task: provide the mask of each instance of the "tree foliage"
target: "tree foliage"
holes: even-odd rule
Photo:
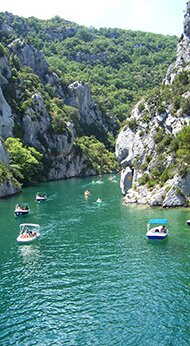
[[[38,178],[38,174],[40,173],[42,157],[42,154],[38,152],[35,148],[31,147],[26,147],[22,144],[21,140],[17,138],[12,138],[10,137],[5,140],[5,145],[8,151],[10,160],[10,165],[12,165],[12,171],[14,175],[15,173],[15,177],[19,181],[23,183],[29,183],[33,182]]]
[[[33,17],[29,18],[20,18],[13,15],[12,22],[14,33],[2,32],[2,44],[5,46],[10,43],[11,39],[18,37],[23,37],[26,41],[42,51],[49,63],[50,69],[57,73],[61,81],[63,87],[76,80],[81,80],[89,84],[94,99],[99,105],[102,111],[107,114],[110,118],[114,117],[118,123],[118,129],[128,115],[131,108],[139,99],[143,95],[160,85],[170,63],[174,61],[177,41],[177,37],[173,36],[168,36],[138,31],[106,28],[102,28],[98,30],[92,27],[88,28],[76,24],[63,19],[57,16],[49,20],[40,20]],[[31,78],[25,70],[25,75],[23,79],[23,91],[30,92],[33,84],[36,89],[36,82],[39,85],[38,81],[31,84]],[[48,92],[54,97],[56,92],[49,86]],[[2,13],[1,15],[2,21],[6,21],[6,16]]]
[[[109,152],[105,147],[104,144],[99,141],[93,136],[87,137],[89,136],[83,136],[79,138],[77,138],[75,143],[77,147],[81,150],[81,152],[85,154],[87,159],[87,166],[90,168],[94,169],[98,174],[106,173],[110,172],[114,170],[118,170],[119,168],[118,162],[117,162],[114,154]]]
[[[0,30],[1,45],[0,52],[2,57],[10,43],[14,43],[18,38],[42,51],[49,64],[49,71],[57,74],[59,82],[57,89],[49,78],[37,76],[31,68],[26,66],[21,66],[18,56],[14,53],[14,49],[8,54],[9,62],[12,67],[12,76],[8,84],[3,86],[3,92],[15,115],[15,124],[14,134],[22,138],[22,118],[26,110],[34,106],[32,97],[36,93],[41,93],[47,111],[51,117],[52,131],[57,134],[68,132],[67,121],[73,121],[77,136],[76,145],[88,158],[88,165],[100,173],[110,171],[118,167],[114,155],[114,139],[123,123],[127,121],[134,132],[137,125],[135,121],[128,121],[128,116],[133,105],[143,96],[154,98],[170,64],[174,61],[177,41],[177,37],[160,35],[138,31],[102,28],[98,30],[92,27],[87,28],[68,21],[56,16],[49,20],[40,20],[33,17],[24,19],[17,16],[11,16],[7,19],[6,14],[0,13],[0,23],[6,23],[11,26],[11,30]],[[101,130],[93,127],[86,129],[80,123],[77,109],[65,104],[68,100],[68,85],[77,80],[87,82],[91,90],[93,99],[98,105],[111,128],[107,134]],[[6,140],[6,144],[9,151],[13,174],[18,180],[27,182],[35,180],[39,174],[41,159],[40,154],[33,148],[24,147],[21,140],[11,138]],[[173,88],[176,108],[181,107],[188,113],[190,108],[188,99],[182,99],[182,92],[186,91],[190,82],[187,76],[183,75],[178,77]],[[164,87],[158,102],[159,110],[163,109],[171,90]],[[40,112],[34,112],[34,116],[41,116]],[[56,94],[61,90],[62,98]],[[180,95],[176,92],[180,89]]]

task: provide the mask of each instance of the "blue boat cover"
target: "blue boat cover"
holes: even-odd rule
[[[163,224],[164,225],[168,223],[168,220],[166,219],[150,219],[148,222],[148,224]]]

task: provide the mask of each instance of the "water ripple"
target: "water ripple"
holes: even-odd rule
[[[117,186],[106,179],[103,184],[92,184],[73,180],[69,182],[49,183],[52,196],[47,204],[35,206],[38,213],[33,212],[32,217],[42,225],[40,242],[25,246],[17,246],[16,239],[15,225],[18,221],[14,219],[12,228],[13,236],[3,243],[5,247],[0,254],[1,284],[0,313],[1,322],[0,331],[0,346],[31,346],[35,345],[102,346],[142,346],[146,345],[161,346],[189,346],[189,319],[190,309],[189,305],[190,285],[190,236],[187,232],[184,239],[180,237],[174,226],[172,235],[166,242],[152,243],[148,242],[145,236],[145,225],[148,213],[154,213],[148,209],[123,208],[120,197],[116,193]],[[87,202],[83,197],[83,191],[87,186],[91,186],[92,195]],[[96,195],[101,195],[105,202],[100,208],[94,203]],[[172,213],[172,219],[174,215],[181,216],[175,209]],[[58,208],[54,203],[59,200]],[[167,214],[172,211],[162,211]],[[114,205],[110,202],[113,197]]]

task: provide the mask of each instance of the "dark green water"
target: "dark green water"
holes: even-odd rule
[[[74,179],[49,183],[36,187],[26,188],[22,194],[8,199],[0,200],[0,286],[1,290],[0,301],[0,346],[20,345],[38,345],[43,346],[56,345],[82,346],[86,345],[101,346],[123,345],[142,346],[184,346],[190,344],[190,227],[186,226],[186,220],[190,218],[190,210],[179,209],[165,210],[133,206],[127,207],[123,205],[119,187],[119,177],[117,177],[118,183],[113,183],[105,176],[102,184],[92,184],[92,179]],[[170,222],[170,234],[167,240],[150,243],[146,238],[146,222],[153,217],[169,218]],[[41,238],[35,243],[28,245],[17,245],[18,225],[23,222],[39,223],[41,227]],[[31,215],[16,218],[13,213],[16,202],[30,202]],[[44,204],[36,204],[35,195],[37,191],[47,191],[49,198]],[[86,200],[82,194],[85,189],[92,190],[92,196]],[[103,203],[99,205],[95,203],[97,197],[103,197]]]

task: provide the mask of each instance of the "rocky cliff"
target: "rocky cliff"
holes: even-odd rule
[[[92,175],[97,174],[96,170],[88,166],[87,161],[87,155],[78,150],[75,144],[75,140],[77,132],[76,123],[87,131],[93,134],[93,130],[97,129],[105,134],[113,125],[108,123],[106,118],[95,103],[92,97],[88,84],[76,81],[67,87],[62,85],[60,78],[56,73],[51,71],[43,53],[24,40],[24,37],[16,38],[11,41],[11,35],[16,36],[12,24],[14,17],[7,13],[7,23],[0,23],[0,31],[2,35],[10,35],[10,43],[6,46],[7,51],[0,54],[0,136],[2,140],[0,144],[0,160],[9,170],[9,160],[7,152],[4,146],[3,141],[10,137],[15,137],[15,127],[22,133],[22,140],[25,145],[34,147],[42,154],[46,163],[46,173],[42,179],[47,180],[52,180],[85,175]],[[61,121],[60,127],[56,127],[52,125],[53,117],[56,112],[47,106],[47,96],[46,87],[53,88],[54,93],[62,104],[71,107],[75,110],[76,118],[74,122],[65,116]],[[30,68],[29,73],[33,73],[34,78],[39,86],[36,90],[33,88],[30,94],[23,97],[25,90],[23,86],[27,82],[26,78],[18,77],[18,73],[13,76],[12,61],[19,72],[24,68]],[[15,193],[18,189],[13,180],[8,179],[0,184],[0,197]],[[18,110],[18,104],[15,105],[10,98],[10,91],[12,92],[14,87],[14,97],[16,101],[22,100],[23,108]],[[74,27],[68,31],[67,28],[63,29],[62,35],[71,36],[76,29]],[[19,24],[21,32],[26,33],[24,22],[20,19]],[[54,30],[54,37],[58,34]],[[5,92],[9,87],[9,93]]]
[[[190,70],[190,1],[188,1],[184,21],[184,31],[177,47],[176,62],[169,67],[162,86],[159,92],[151,97],[143,99],[135,106],[129,117],[126,125],[119,134],[116,144],[116,155],[122,166],[121,183],[121,189],[124,196],[124,203],[136,203],[147,204],[151,206],[156,206],[171,207],[188,205],[190,202],[190,175],[188,171],[186,162],[181,163],[184,169],[182,174],[180,169],[176,151],[171,149],[175,140],[182,129],[190,124],[190,86],[189,82]]]
[[[7,79],[11,77],[11,72],[6,57],[0,57],[0,136],[2,139],[13,135],[13,128],[14,122],[12,113],[11,108],[5,99],[2,90],[2,86],[8,83]],[[0,182],[0,196],[5,196],[10,195],[15,193],[19,190],[18,186],[16,186],[12,180],[4,174],[4,181]],[[9,166],[9,159],[8,154],[3,144],[3,140],[0,140],[0,162],[8,168]]]
[[[26,19],[5,12],[0,14],[0,134],[1,138],[0,165],[0,183],[10,182],[17,192],[20,183],[29,184],[35,182],[79,176],[84,176],[110,172],[119,168],[118,164],[114,156],[114,138],[119,128],[121,122],[125,119],[126,113],[136,97],[138,90],[150,90],[163,76],[163,70],[166,71],[166,60],[168,65],[174,60],[173,51],[176,37],[164,37],[148,33],[127,31],[118,29],[103,29],[85,28],[74,23],[66,21],[58,17],[45,21],[31,17]],[[129,187],[132,181],[132,176],[129,170],[127,180]],[[93,95],[88,85],[83,79],[92,84]],[[20,163],[21,151],[26,158]],[[2,189],[0,196],[9,194]],[[10,195],[14,191],[10,189]]]

